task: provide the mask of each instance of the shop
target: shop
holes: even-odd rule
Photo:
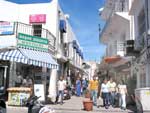
[[[54,69],[58,70],[58,65],[57,63],[49,52],[48,47],[49,42],[48,39],[42,38],[41,37],[28,35],[29,34],[18,33],[18,37],[16,38],[17,42],[17,44],[16,49],[11,50],[2,52],[0,54],[0,71],[1,75],[0,84],[4,86],[0,88],[5,90],[4,92],[8,93],[8,103],[10,103],[10,105],[22,105],[22,101],[19,97],[28,97],[33,94],[37,95],[42,97],[41,101],[45,101],[48,94],[49,84],[50,83],[51,71]],[[18,97],[18,95],[22,95],[20,96]],[[40,89],[37,88],[40,87]],[[14,103],[18,102],[17,103],[17,104]]]

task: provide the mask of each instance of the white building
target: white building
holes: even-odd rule
[[[150,34],[149,32],[150,26],[149,28],[150,22],[150,12],[149,10],[150,4],[149,0],[142,0],[144,1],[138,0],[132,0],[132,3],[129,14],[133,16],[134,16],[133,23],[134,29],[132,31],[134,35],[135,41],[135,45],[134,49],[139,51],[140,53],[138,57],[136,57],[135,66],[136,64],[137,76],[137,88],[145,87],[149,87],[150,85],[150,79],[149,72],[150,74],[149,53],[149,39],[148,39]]]
[[[78,72],[82,72],[82,67],[81,69],[83,58],[83,52],[69,23],[68,19],[69,19],[67,15],[63,13],[61,9],[57,0],[52,0],[48,2],[44,3],[21,4],[19,3],[9,2],[4,0],[0,0],[0,18],[1,26],[0,30],[1,36],[0,43],[1,41],[1,45],[0,47],[2,51],[6,52],[9,50],[18,48],[33,49],[30,44],[28,39],[27,38],[28,42],[24,45],[23,46],[24,42],[19,40],[18,38],[24,38],[25,36],[30,37],[35,36],[43,39],[42,41],[48,40],[48,45],[36,45],[37,46],[44,47],[39,49],[39,47],[34,47],[35,50],[48,52],[49,55],[55,59],[52,64],[55,63],[54,67],[59,64],[58,74],[66,76],[66,70],[69,74],[71,69],[75,71],[78,70],[80,71]],[[44,68],[41,68],[41,71],[36,70],[36,75],[44,75],[40,73],[48,74],[50,79],[50,96],[52,97],[56,96],[56,87],[57,73],[56,69],[49,70],[49,71]],[[12,74],[13,76],[14,74],[14,80],[16,77],[16,72],[14,72],[22,69],[20,65],[16,63],[12,62],[11,68],[14,70]],[[14,32],[9,34],[8,31],[10,30],[3,28],[7,26],[8,27],[13,27],[14,29],[10,28],[11,32]],[[13,78],[11,81],[10,79],[11,84],[10,87],[14,86],[14,83]],[[46,57],[41,55],[39,55],[35,56],[35,54],[33,58],[34,60],[34,57]],[[69,62],[70,68],[64,67],[68,64],[68,60]],[[4,22],[5,24],[10,23],[10,25],[9,26],[5,25],[4,24],[3,26]],[[43,67],[44,63],[39,65],[41,66],[39,67]],[[44,78],[43,82],[46,86],[45,80]],[[32,41],[32,46],[35,46],[34,44]],[[6,59],[1,59],[2,61]],[[31,64],[34,65],[34,63]],[[11,24],[14,23],[13,25]],[[45,42],[40,42],[43,43]],[[57,59],[57,64],[56,62]],[[12,71],[11,69],[9,70]],[[32,73],[33,74],[34,70]]]
[[[108,69],[106,69],[107,73],[107,76],[114,76],[118,83],[121,80],[123,80],[127,82],[131,79],[133,78],[133,72],[130,64],[131,58],[132,57],[127,57],[126,45],[128,41],[129,40],[134,39],[133,33],[131,31],[133,28],[134,30],[133,25],[131,19],[132,21],[134,17],[130,15],[129,14],[129,8],[131,4],[131,1],[129,0],[106,0],[103,10],[101,10],[100,14],[101,18],[105,20],[106,22],[106,23],[101,33],[99,38],[102,43],[106,44],[107,48],[106,49],[106,55],[104,59],[103,60],[110,65]],[[133,87],[131,92],[132,94],[133,92]],[[130,85],[129,82],[128,85]]]

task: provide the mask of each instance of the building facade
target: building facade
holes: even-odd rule
[[[1,51],[0,55],[2,71],[3,74],[9,84],[7,84],[6,88],[15,86],[15,81],[17,77],[18,71],[25,78],[27,75],[34,78],[34,82],[38,84],[44,84],[45,88],[45,95],[49,95],[49,97],[54,98],[56,97],[56,84],[58,77],[62,75],[67,78],[68,75],[71,76],[71,71],[74,75],[78,72],[82,73],[83,52],[71,27],[68,20],[68,16],[64,14],[59,5],[58,0],[52,0],[48,2],[44,3],[23,3],[10,1],[6,1],[2,0],[0,3],[1,8],[0,15],[1,13],[0,20],[0,34],[1,40],[0,38],[1,45],[0,47]],[[5,11],[2,9],[6,9]]]
[[[100,41],[105,44],[106,44],[106,55],[101,63],[102,63],[103,66],[105,62],[106,63],[105,70],[104,68],[107,77],[111,76],[119,83],[120,80],[123,80],[128,84],[129,88],[129,93],[134,93],[135,86],[136,82],[135,79],[136,79],[133,71],[132,62],[132,58],[131,56],[127,56],[126,45],[127,41],[132,39],[133,41],[134,37],[131,35],[134,35],[130,32],[132,28],[133,30],[133,26],[131,22],[133,18],[133,16],[129,15],[129,10],[131,3],[131,1],[129,0],[106,0],[104,8],[100,13],[101,18],[106,21],[106,23],[100,35]],[[133,80],[131,83],[131,79]],[[134,87],[129,87],[132,86]]]

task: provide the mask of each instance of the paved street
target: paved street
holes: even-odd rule
[[[88,111],[84,111],[83,108],[83,107],[82,103],[83,99],[82,97],[73,97],[69,100],[65,101],[63,105],[58,105],[60,104],[54,105],[48,105],[46,106],[50,106],[55,109],[57,113],[85,113]],[[93,107],[93,111],[89,111],[88,113],[107,113],[105,112],[110,113],[133,113],[133,112],[129,110],[123,111],[125,110],[121,110],[118,108],[109,108],[107,111],[106,109],[102,107],[98,108],[97,107]],[[7,112],[8,113],[27,113],[27,108],[25,107],[10,107],[9,105]]]

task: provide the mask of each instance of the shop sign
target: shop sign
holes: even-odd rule
[[[29,21],[31,24],[34,23],[46,23],[46,14],[33,14],[35,15],[30,15],[29,17]]]
[[[32,36],[27,34],[19,33],[18,35],[18,39],[17,46],[20,47],[29,48],[41,51],[46,51],[47,53],[48,49],[48,39],[43,38],[36,36]]]
[[[37,97],[41,97],[37,100],[41,101],[45,101],[45,97],[44,88],[44,84],[34,84],[34,93]]]
[[[14,23],[12,22],[3,21],[1,22],[0,23],[0,35],[13,35],[14,33]]]

